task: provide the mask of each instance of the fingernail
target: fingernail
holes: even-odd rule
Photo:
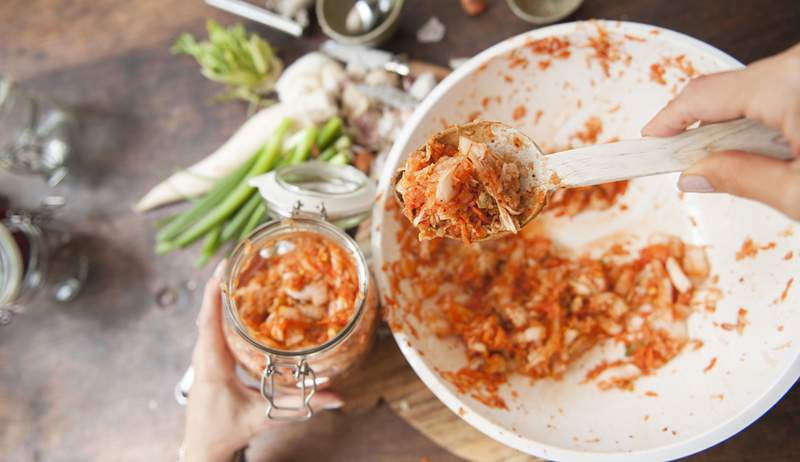
[[[320,408],[323,410],[334,410],[342,408],[344,405],[344,401],[338,400],[334,400],[332,401],[327,402]]]
[[[679,178],[678,187],[681,191],[699,193],[708,193],[716,191],[711,184],[704,176],[698,175],[683,175]]]

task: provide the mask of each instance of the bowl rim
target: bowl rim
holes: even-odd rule
[[[467,403],[463,402],[457,393],[448,389],[434,371],[425,364],[424,359],[410,344],[404,332],[392,332],[396,342],[414,371],[437,398],[474,428],[497,441],[525,453],[544,458],[562,460],[616,461],[621,460],[638,461],[669,460],[687,456],[709,448],[735,435],[763,415],[786,394],[800,376],[800,354],[796,356],[775,381],[736,414],[720,424],[683,441],[643,450],[597,452],[577,450],[552,445],[520,436],[483,417]],[[644,23],[610,20],[594,20],[563,23],[535,29],[504,40],[486,49],[452,72],[425,98],[405,124],[388,155],[379,183],[378,196],[372,217],[371,236],[373,267],[380,269],[385,264],[381,245],[385,202],[394,196],[387,193],[393,170],[387,167],[395,165],[403,154],[400,149],[411,136],[425,116],[453,86],[477,70],[483,63],[519,47],[526,40],[571,33],[593,22],[610,29],[617,28],[626,33],[646,34],[657,29],[662,40],[667,40],[691,47],[727,65],[732,69],[740,69],[745,66],[733,57],[713,46],[683,33]],[[383,270],[376,270],[376,279],[382,293],[387,294],[390,288]]]

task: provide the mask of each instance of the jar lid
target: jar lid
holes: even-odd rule
[[[307,215],[318,215],[323,219],[343,228],[347,228],[357,225],[369,216],[374,202],[376,188],[373,182],[362,172],[354,167],[315,161],[286,167],[251,179],[248,184],[258,188],[272,214],[282,218],[288,218],[300,212]]]
[[[0,223],[0,308],[9,304],[14,298],[21,283],[23,272],[23,260],[18,246],[13,236],[6,226]]]

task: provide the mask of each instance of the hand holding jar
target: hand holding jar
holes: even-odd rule
[[[193,352],[192,363],[195,376],[192,388],[188,398],[183,461],[225,461],[257,434],[279,424],[266,419],[264,401],[259,392],[246,386],[236,375],[236,361],[227,346],[223,332],[222,310],[220,299],[221,276],[226,265],[222,261],[206,286],[201,309],[197,319],[198,339]],[[312,406],[316,409],[336,409],[344,404],[333,392],[321,391],[313,395]]]

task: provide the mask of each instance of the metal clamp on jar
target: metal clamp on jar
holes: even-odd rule
[[[284,168],[251,180],[251,184],[259,189],[274,219],[255,230],[235,248],[228,262],[222,293],[226,321],[224,327],[225,337],[245,377],[258,380],[258,388],[267,402],[266,417],[273,420],[305,420],[312,416],[311,398],[317,389],[329,386],[336,377],[350,370],[366,356],[373,342],[378,321],[377,296],[364,253],[343,229],[355,226],[368,217],[374,202],[375,186],[362,172],[352,167],[310,162]],[[288,272],[282,273],[283,279],[270,276],[272,283],[258,299],[248,298],[252,290],[261,290],[260,286],[253,287],[254,273],[269,271],[270,265],[278,265],[282,255],[294,254],[303,259],[304,248],[319,251],[320,247],[331,250],[320,253],[320,258],[345,261],[344,269],[318,276],[315,284],[323,284],[324,300],[315,304],[326,308],[307,319],[305,307],[286,293],[308,292],[302,282],[290,292],[286,277],[292,277]],[[312,337],[304,338],[271,331],[279,324],[267,324],[284,309],[293,315],[288,321],[311,327]],[[351,298],[346,298],[348,306],[343,306],[345,298],[336,298],[335,284],[343,280],[352,282]],[[323,328],[315,327],[315,318]],[[351,279],[343,277],[348,270]]]

